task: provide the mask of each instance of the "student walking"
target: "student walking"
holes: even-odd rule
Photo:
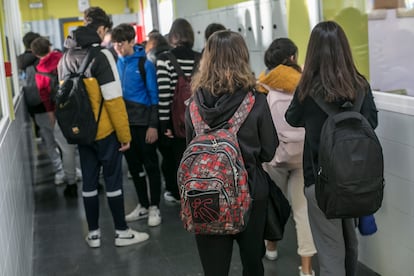
[[[158,137],[158,93],[156,73],[155,67],[153,63],[146,59],[146,54],[144,48],[135,44],[135,30],[130,24],[120,24],[112,30],[112,40],[115,50],[118,55],[117,66],[122,87],[123,96],[126,106],[132,138],[130,148],[124,152],[128,165],[136,190],[139,202],[134,210],[126,216],[126,221],[131,221],[141,219],[148,217],[148,226],[158,226],[161,222],[161,217],[159,208],[161,189],[161,181],[156,144]],[[142,176],[142,165],[144,165],[146,173],[148,176],[150,197],[148,197],[147,185],[145,176]]]
[[[355,104],[358,99],[363,98],[362,106],[360,112],[375,129],[377,125],[377,111],[369,84],[365,78],[359,73],[353,61],[349,43],[343,30],[337,23],[330,21],[318,23],[312,30],[308,46],[303,73],[292,101],[285,115],[287,122],[292,126],[305,128],[305,139],[303,160],[305,188],[305,194],[308,204],[309,220],[315,244],[318,252],[319,270],[321,276],[356,276],[358,255],[358,243],[355,231],[354,219],[328,219],[318,206],[315,197],[315,187],[317,163],[321,129],[323,124],[327,118],[327,114],[319,107],[313,98],[320,97],[325,101],[341,108],[344,104]]]
[[[290,126],[284,119],[284,115],[293,97],[293,94],[300,79],[302,70],[297,63],[298,48],[289,38],[278,38],[272,42],[268,49],[266,50],[264,60],[267,70],[261,73],[258,79],[259,89],[267,94],[267,101],[269,105],[280,142],[275,155],[271,162],[263,164],[265,170],[272,179],[275,184],[279,187],[291,204],[293,216],[295,222],[298,245],[298,253],[301,257],[301,265],[298,270],[300,276],[313,276],[311,258],[316,252],[310,228],[308,216],[307,203],[303,190],[304,186],[302,163],[304,137],[305,133],[303,128],[295,128]],[[276,241],[267,241],[266,250],[266,257],[271,260],[277,259]]]
[[[122,187],[122,152],[129,150],[131,138],[126,109],[122,96],[122,90],[114,58],[108,49],[101,48],[100,44],[106,32],[112,27],[112,23],[105,11],[98,7],[91,7],[84,11],[84,26],[79,27],[66,39],[64,44],[67,49],[58,67],[59,79],[63,81],[76,71],[88,53],[97,52],[84,73],[86,77],[85,83],[96,119],[102,102],[102,107],[95,141],[91,145],[78,145],[83,179],[82,193],[89,232],[86,238],[87,244],[93,248],[101,246],[101,232],[99,226],[99,211],[98,180],[101,166],[103,169],[103,174],[105,182],[105,190],[115,226],[115,246],[125,246],[144,241],[150,238],[148,234],[135,231],[128,227],[125,220],[123,188]]]
[[[196,242],[203,269],[206,276],[223,276],[228,275],[233,249],[233,242],[237,241],[243,267],[243,275],[259,276],[264,274],[262,260],[265,251],[263,238],[265,224],[268,193],[268,184],[265,173],[262,167],[262,162],[269,162],[273,157],[278,143],[277,134],[273,124],[270,111],[264,94],[254,92],[255,80],[249,65],[249,54],[244,39],[237,33],[229,31],[220,31],[214,33],[207,42],[200,64],[199,70],[193,78],[192,88],[194,92],[193,99],[204,122],[212,129],[226,127],[225,124],[233,115],[245,98],[247,93],[253,91],[255,102],[249,114],[237,133],[237,137],[248,176],[248,183],[251,197],[254,199],[250,207],[250,215],[245,229],[238,234],[218,235],[210,235],[196,234]],[[187,108],[186,116],[187,144],[195,135],[194,127],[191,120],[192,115]]]
[[[62,52],[51,50],[51,44],[49,40],[40,36],[31,43],[31,48],[34,54],[40,59],[39,63],[36,67],[36,71],[35,78],[38,90],[42,103],[46,110],[44,114],[35,115],[38,124],[42,126],[41,130],[47,151],[52,158],[53,164],[57,163],[62,165],[62,169],[55,176],[55,184],[59,185],[66,182],[67,184],[64,190],[64,196],[70,198],[76,198],[78,195],[77,181],[81,179],[81,172],[76,166],[76,145],[68,144],[56,122],[54,111],[55,111],[55,105],[52,93],[56,93],[57,87],[51,87],[57,85],[57,82],[51,79],[57,78],[57,66],[62,56]],[[60,151],[59,155],[58,147]]]
[[[185,135],[179,136],[179,129],[174,129],[173,123],[172,105],[178,79],[178,73],[171,58],[175,58],[179,66],[187,78],[191,76],[195,68],[200,57],[200,53],[193,51],[192,48],[194,44],[194,33],[191,24],[186,20],[182,18],[178,18],[173,23],[168,34],[168,41],[173,49],[168,53],[159,54],[157,61],[157,77],[159,92],[159,97],[160,143],[163,151],[169,150],[172,154],[163,155],[164,158],[169,158],[168,164],[173,165],[174,170],[170,171],[165,171],[170,175],[164,175],[166,182],[166,190],[164,194],[164,199],[169,202],[179,202],[179,197],[176,176],[178,166],[185,148]],[[184,114],[184,108],[176,111],[180,114]]]

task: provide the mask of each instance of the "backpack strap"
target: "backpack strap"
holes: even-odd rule
[[[183,77],[186,78],[187,78],[181,68],[174,54],[170,51],[169,50],[168,55],[170,60],[174,68],[178,75]],[[192,76],[198,66],[198,64],[201,58],[201,55],[197,52],[195,52],[194,57],[194,62],[192,72]]]
[[[215,127],[215,129],[225,128],[229,128],[232,133],[237,134],[238,131],[250,112],[255,102],[255,97],[252,92],[248,92],[239,106],[231,118],[226,122],[225,122],[218,127]],[[191,118],[196,135],[196,136],[210,131],[211,129],[203,119],[199,113],[199,109],[197,105],[193,99],[190,105]]]
[[[168,55],[171,62],[174,68],[178,75],[183,77],[186,78],[186,77],[179,64],[175,56],[172,52],[169,52]]]
[[[146,73],[145,68],[146,56],[142,56],[140,57],[139,58],[138,63],[138,67],[140,74],[146,88]]]
[[[92,46],[88,48],[87,53],[82,62],[80,66],[77,71],[77,74],[82,75],[84,75],[85,72],[87,67],[96,55],[95,51],[100,50],[99,46]],[[103,106],[104,99],[101,93],[101,99],[98,114],[97,120],[97,124],[99,124],[100,119]]]

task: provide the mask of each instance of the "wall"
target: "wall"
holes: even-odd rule
[[[1,177],[0,210],[0,276],[19,275],[32,275],[32,269],[33,229],[33,216],[34,210],[33,199],[32,156],[31,132],[30,126],[27,122],[28,118],[27,114],[23,105],[18,103],[16,107],[16,119],[11,123],[9,122],[4,134],[3,138],[0,142],[0,173]]]
[[[185,16],[191,24],[195,33],[195,39],[194,50],[201,51],[205,43],[204,32],[207,25],[214,22],[223,24],[227,28],[233,31],[239,32],[245,39],[250,53],[250,59],[252,68],[256,75],[265,69],[263,60],[264,52],[275,37],[287,37],[286,14],[285,1],[281,0],[264,0],[260,1],[245,1],[241,3],[216,9],[206,10]]]
[[[379,92],[374,94],[379,114],[379,125],[376,131],[383,147],[385,170],[385,188],[383,204],[379,211],[375,214],[378,228],[378,232],[370,237],[360,237],[359,256],[360,261],[381,275],[404,276],[414,276],[414,241],[413,237],[414,229],[414,172],[413,168],[414,160],[414,98]]]

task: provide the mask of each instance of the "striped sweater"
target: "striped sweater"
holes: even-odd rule
[[[168,129],[172,129],[172,125],[170,113],[171,105],[176,84],[178,79],[178,75],[173,66],[168,56],[168,53],[162,53],[157,60],[157,79],[159,91],[159,106],[158,106],[160,130],[162,134]],[[182,70],[186,76],[191,76],[195,63],[194,61],[196,56],[200,54],[189,48],[180,46],[171,50],[171,53],[174,54]]]

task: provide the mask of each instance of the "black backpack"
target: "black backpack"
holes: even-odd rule
[[[104,99],[102,98],[99,109],[98,117],[96,120],[95,118],[90,101],[87,90],[84,83],[85,73],[86,68],[95,55],[94,53],[99,50],[92,47],[88,52],[77,72],[70,74],[63,82],[60,86],[56,98],[56,118],[63,134],[69,144],[80,144],[84,145],[93,143],[95,140]]]
[[[40,97],[39,91],[36,84],[35,77],[37,71],[35,67],[37,65],[31,65],[26,68],[25,73],[25,83],[23,87],[22,88],[23,94],[26,104],[30,107],[34,107],[39,105],[43,103]]]
[[[50,89],[51,87],[50,94],[50,100],[54,103],[56,103],[56,98],[57,92],[59,89],[59,84],[57,72],[55,73],[51,73],[41,72],[36,70],[36,74],[39,74],[48,77],[50,80]]]
[[[333,104],[327,103],[320,97],[314,97],[315,101],[324,112],[329,115],[324,123],[321,131],[315,192],[318,205],[328,219],[335,218],[355,218],[375,213],[380,207],[383,199],[384,179],[383,175],[384,169],[382,148],[374,130],[367,120],[360,112],[364,97],[363,93],[353,105],[348,102],[340,108]]]

